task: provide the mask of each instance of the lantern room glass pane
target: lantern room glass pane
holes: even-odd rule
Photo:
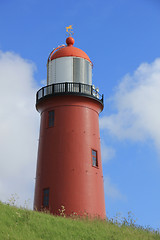
[[[92,72],[91,63],[88,61],[82,58],[80,58],[76,57],[78,58],[73,58],[73,82],[82,83],[91,85],[92,83]]]
[[[77,58],[73,58],[73,82],[78,82],[79,84],[79,82],[83,83],[84,82],[83,69],[83,59]]]
[[[92,84],[91,79],[91,73],[92,69],[91,68],[91,64],[86,60],[84,60],[84,83],[90,85]]]

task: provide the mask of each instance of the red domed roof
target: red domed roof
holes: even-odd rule
[[[67,46],[61,48],[54,52],[53,50],[53,54],[50,57],[51,62],[54,59],[63,57],[67,57],[71,56],[83,58],[91,62],[90,58],[88,56],[85,52],[78,48],[74,47],[73,48],[74,40],[72,37],[68,37],[66,40]]]

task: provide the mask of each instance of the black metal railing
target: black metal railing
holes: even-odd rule
[[[37,92],[36,99],[37,104],[38,102],[38,101],[47,96],[50,96],[62,94],[70,95],[70,94],[90,96],[101,102],[103,105],[103,93],[102,95],[91,85],[79,83],[67,82],[63,82],[65,83],[59,83],[48,85],[44,87],[43,87]]]

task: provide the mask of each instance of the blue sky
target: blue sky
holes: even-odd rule
[[[118,212],[127,217],[127,212],[132,211],[137,219],[137,223],[144,226],[148,225],[154,228],[160,228],[160,190],[159,186],[160,180],[160,110],[159,106],[160,100],[160,29],[160,0],[104,0],[66,1],[18,0],[0,0],[0,78],[1,82],[0,95],[1,104],[0,117],[0,148],[1,152],[0,165],[0,197],[1,201],[7,201],[12,193],[17,193],[19,197],[19,203],[23,205],[24,201],[30,198],[32,203],[33,198],[39,124],[39,116],[35,109],[35,93],[43,85],[46,78],[46,64],[49,53],[57,46],[65,43],[66,36],[65,27],[72,24],[74,29],[75,46],[80,48],[88,54],[94,66],[93,71],[93,82],[105,96],[105,107],[100,116],[100,127],[102,147],[102,155],[104,178],[107,216],[114,217]]]

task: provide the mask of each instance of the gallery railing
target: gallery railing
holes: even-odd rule
[[[47,96],[50,96],[62,94],[69,95],[80,95],[92,97],[99,101],[103,104],[103,93],[102,96],[96,88],[92,85],[90,85],[79,83],[67,82],[63,82],[65,83],[59,83],[48,85],[44,87],[43,87],[37,92],[36,99],[37,104],[38,102],[38,101]]]

